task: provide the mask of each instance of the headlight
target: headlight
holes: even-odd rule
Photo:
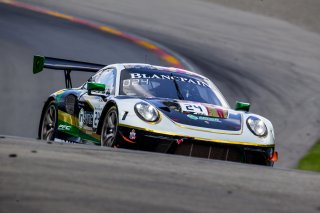
[[[252,131],[252,133],[260,137],[266,136],[267,134],[267,128],[264,122],[260,119],[256,117],[250,116],[247,120],[247,124],[248,128]]]
[[[147,103],[143,102],[140,102],[136,104],[134,108],[137,115],[142,119],[148,122],[154,122],[158,120],[159,119],[159,115],[157,110],[151,105]]]

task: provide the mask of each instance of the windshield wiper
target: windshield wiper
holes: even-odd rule
[[[172,73],[170,74],[173,80],[177,93],[178,97],[180,100],[184,100],[184,98],[181,92],[178,84]]]

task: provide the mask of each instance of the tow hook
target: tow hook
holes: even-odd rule
[[[273,162],[277,162],[278,160],[278,152],[274,151],[270,157],[269,156],[269,160]]]

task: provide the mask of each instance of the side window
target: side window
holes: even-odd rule
[[[115,94],[115,88],[116,72],[114,68],[108,68],[98,73],[93,77],[93,81],[97,83],[102,83],[106,85],[106,93],[113,95]]]

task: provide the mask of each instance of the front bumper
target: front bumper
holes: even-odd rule
[[[168,153],[182,155],[196,157],[229,161],[245,163],[272,166],[273,164],[272,157],[274,153],[274,146],[255,146],[236,144],[229,144],[217,142],[198,140],[192,137],[175,136],[157,133],[134,128],[134,127],[119,126],[119,130],[121,141],[120,147],[165,153]]]

